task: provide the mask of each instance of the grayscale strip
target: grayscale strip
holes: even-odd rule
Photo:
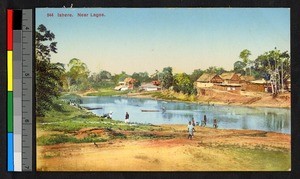
[[[33,34],[32,29],[33,26],[32,21],[32,9],[24,9],[22,15],[22,73],[22,171],[32,171],[32,126],[33,121],[32,118],[33,89],[33,78],[32,63],[33,57],[32,50],[33,46],[32,37]]]
[[[13,93],[13,114],[14,118],[13,123],[13,129],[14,133],[13,137],[14,143],[14,171],[22,171],[22,31],[21,29],[19,30],[13,30],[13,50],[14,48],[13,56],[13,84],[14,88]]]

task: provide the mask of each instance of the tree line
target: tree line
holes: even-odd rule
[[[87,90],[92,88],[96,89],[103,88],[111,88],[117,85],[120,81],[124,81],[128,77],[135,79],[134,86],[138,87],[143,83],[149,83],[153,81],[158,81],[163,89],[168,89],[186,94],[196,94],[197,92],[194,86],[194,82],[204,73],[215,73],[219,75],[227,71],[220,67],[212,66],[204,70],[200,69],[195,69],[191,74],[183,73],[178,73],[174,74],[172,67],[164,67],[161,71],[157,70],[152,74],[148,74],[148,72],[136,72],[132,74],[128,74],[124,71],[118,74],[113,74],[105,70],[101,70],[97,73],[91,73],[85,63],[81,60],[77,58],[70,59],[69,64],[55,63],[51,63],[51,53],[57,53],[56,42],[54,43],[55,35],[42,24],[38,26],[36,32],[35,47],[36,63],[36,114],[39,116],[43,116],[47,110],[51,109],[53,102],[63,91],[70,92]],[[233,68],[230,72],[240,73],[242,75],[252,76],[257,79],[262,78],[269,80],[274,76],[282,80],[278,80],[279,86],[290,77],[290,57],[288,51],[282,52],[276,49],[261,54],[253,60],[250,59],[251,54],[250,50],[246,49],[239,54],[239,60],[233,64]]]

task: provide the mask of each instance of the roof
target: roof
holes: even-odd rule
[[[241,80],[246,81],[252,81],[256,79],[252,76],[241,76],[241,78],[240,76]]]
[[[201,75],[197,80],[197,82],[209,82],[217,75],[215,73],[209,74],[210,73],[205,73]]]
[[[251,81],[251,83],[258,84],[266,84],[268,82],[264,79],[260,79],[262,80],[257,80]]]
[[[224,80],[228,80],[232,79],[232,78],[235,73],[233,72],[226,72],[224,73],[223,73],[219,76]]]

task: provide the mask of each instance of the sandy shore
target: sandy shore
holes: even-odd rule
[[[98,143],[96,147],[93,143],[82,143],[78,144],[72,143],[68,143],[45,146],[37,146],[37,170],[40,171],[288,171],[291,167],[291,146],[290,144],[291,136],[287,134],[260,131],[246,130],[223,130],[197,126],[193,140],[188,140],[187,137],[186,125],[163,125],[164,130],[152,132],[158,135],[171,135],[175,137],[167,139],[158,138],[156,139],[143,139],[139,140],[121,139]],[[47,134],[37,129],[37,136]]]
[[[124,96],[134,98],[151,99],[169,101],[184,102],[201,104],[206,105],[226,105],[235,106],[256,107],[264,107],[285,108],[291,108],[291,104],[290,93],[279,94],[276,98],[273,98],[271,94],[267,93],[260,93],[242,92],[241,94],[237,94],[228,92],[222,92],[225,94],[216,94],[213,96],[207,96],[199,98],[195,101],[170,100],[167,100],[154,97],[153,98],[151,94],[139,93],[129,93],[126,95],[122,95]]]

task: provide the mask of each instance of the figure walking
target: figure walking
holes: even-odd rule
[[[190,120],[189,123],[187,127],[188,127],[188,131],[189,135],[188,133],[188,139],[192,140],[193,136],[193,134],[194,130],[195,130],[193,125],[192,124]]]
[[[129,121],[129,114],[130,113],[126,112],[125,117],[125,123],[128,123]]]

